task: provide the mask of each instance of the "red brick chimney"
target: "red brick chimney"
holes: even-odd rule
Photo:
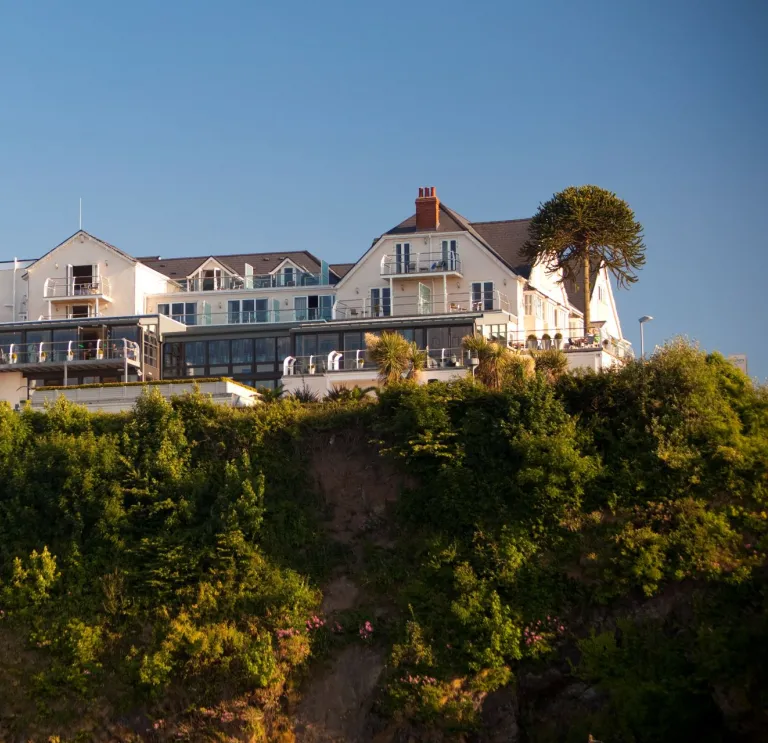
[[[416,208],[416,230],[421,231],[436,230],[439,225],[439,200],[436,194],[434,187],[424,187],[419,189],[419,195],[415,202]]]

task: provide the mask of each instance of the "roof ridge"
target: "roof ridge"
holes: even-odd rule
[[[519,218],[500,220],[483,220],[472,222],[470,223],[474,225],[479,224],[504,224],[516,222],[530,221],[533,217],[526,217],[524,218]]]
[[[160,260],[164,261],[171,260],[191,260],[199,258],[207,259],[212,258],[216,259],[221,258],[228,258],[249,255],[281,255],[285,256],[299,254],[305,254],[320,262],[313,254],[305,250],[295,250],[293,251],[274,251],[248,252],[243,252],[231,254],[212,254],[177,256],[162,257],[158,258],[154,256],[147,256],[135,259],[138,260]]]

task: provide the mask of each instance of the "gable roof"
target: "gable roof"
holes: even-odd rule
[[[245,276],[245,263],[252,265],[254,274],[266,274],[271,272],[288,258],[296,265],[310,273],[319,273],[321,269],[321,261],[307,250],[285,252],[236,254],[191,257],[165,258],[154,256],[138,259],[145,265],[173,279],[184,278],[192,274],[207,261],[212,258],[228,268],[236,275]],[[334,270],[334,276],[338,276]]]
[[[515,273],[524,278],[530,278],[531,264],[521,257],[522,246],[528,238],[529,218],[484,222],[471,222],[440,202],[440,218],[436,233],[440,233],[464,231],[469,233],[494,254]],[[415,214],[383,234],[390,235],[413,234],[417,232],[416,225],[416,216]]]
[[[82,235],[102,245],[132,263],[137,263],[137,259],[113,245],[81,229],[77,231],[53,248],[45,253],[33,262],[30,268],[34,266],[37,262],[41,261],[49,255],[79,235]]]

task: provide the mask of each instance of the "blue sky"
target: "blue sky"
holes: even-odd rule
[[[681,333],[726,353],[748,353],[751,374],[768,378],[767,250],[763,222],[768,194],[768,4],[754,1],[508,2],[306,2],[278,3],[133,0],[129,3],[38,1],[3,5],[0,17],[0,259],[39,256],[77,229],[78,197],[84,200],[84,228],[135,255],[175,255],[306,248],[332,262],[355,260],[376,236],[411,213],[418,185],[435,185],[443,201],[473,221],[531,216],[539,203],[569,184],[596,183],[627,199],[645,228],[648,261],[637,285],[617,295],[626,336],[639,345],[637,317],[649,313],[657,319],[646,327],[647,346]]]

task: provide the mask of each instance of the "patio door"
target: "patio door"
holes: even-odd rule
[[[442,240],[442,261],[444,270],[452,271],[456,270],[457,264],[457,240]]]
[[[474,282],[472,285],[472,311],[490,311],[494,309],[494,286],[493,282]]]
[[[418,291],[418,314],[423,315],[432,313],[432,292],[431,287],[419,282]]]
[[[395,245],[396,251],[396,274],[408,273],[410,266],[410,243],[399,243]]]

